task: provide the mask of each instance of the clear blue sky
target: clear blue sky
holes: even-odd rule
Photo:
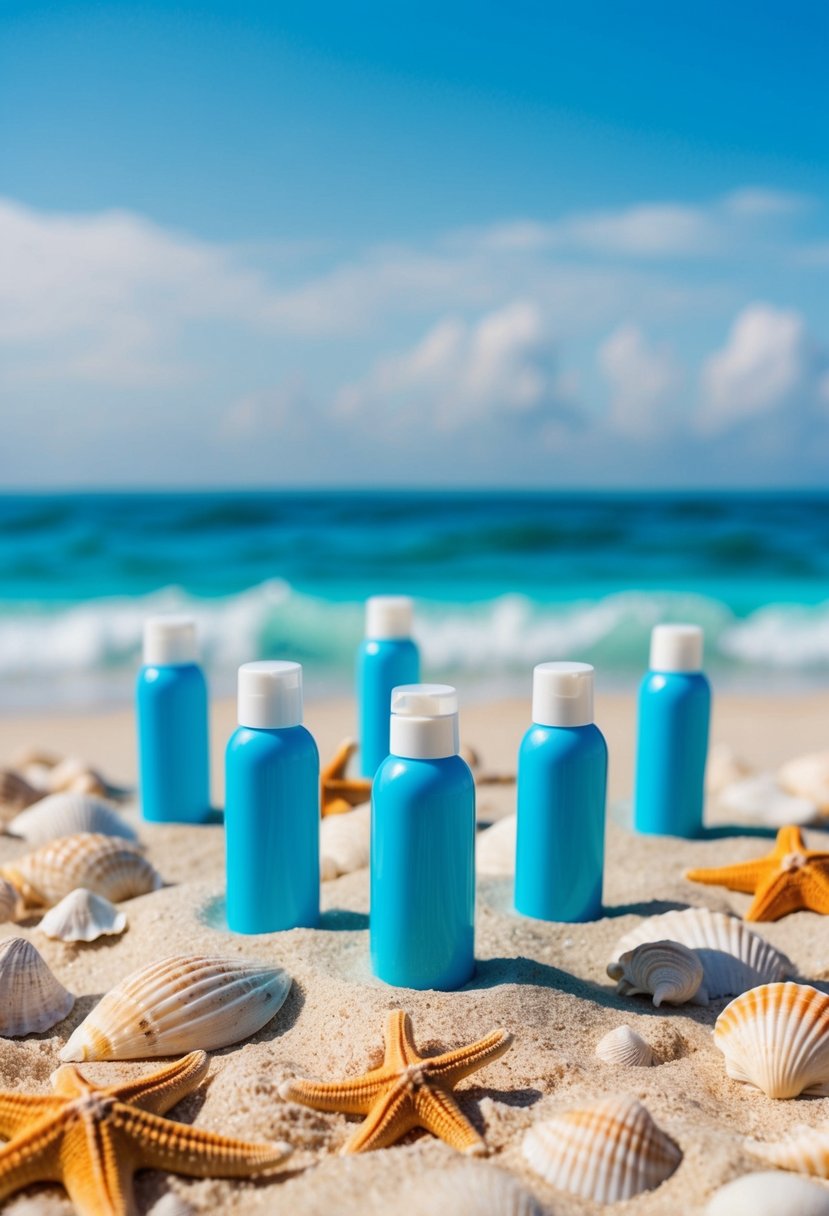
[[[7,441],[0,448],[0,476],[6,484],[313,484],[377,482],[507,484],[817,484],[829,470],[829,115],[825,70],[829,9],[825,4],[401,3],[285,4],[30,3],[0,8],[0,335],[0,391]]]

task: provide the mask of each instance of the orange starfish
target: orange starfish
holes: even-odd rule
[[[484,1141],[460,1109],[451,1091],[458,1082],[504,1054],[512,1043],[512,1036],[504,1030],[497,1030],[478,1042],[431,1058],[421,1057],[414,1044],[411,1021],[407,1013],[398,1009],[388,1015],[385,1031],[385,1053],[382,1065],[358,1077],[341,1082],[325,1083],[296,1078],[286,1081],[280,1088],[281,1097],[324,1111],[368,1116],[340,1152],[347,1154],[388,1147],[413,1128],[421,1126],[464,1154],[482,1154],[486,1152]]]
[[[258,1144],[227,1137],[160,1117],[200,1083],[208,1069],[207,1054],[198,1050],[138,1080],[104,1088],[88,1082],[74,1066],[62,1065],[53,1076],[53,1095],[32,1095],[0,1090],[0,1135],[11,1140],[0,1149],[0,1203],[19,1190],[40,1181],[63,1184],[79,1216],[133,1216],[136,1211],[131,1182],[136,1169],[152,1168],[201,1177],[249,1176],[281,1163],[291,1150],[286,1144]]]
[[[357,742],[347,738],[340,746],[331,761],[321,770],[321,813],[323,817],[350,811],[353,807],[368,802],[371,797],[372,782],[370,778],[350,778],[346,776],[346,768],[351,758],[357,749]]]
[[[770,854],[752,861],[711,869],[695,869],[687,871],[686,878],[698,882],[724,886],[732,890],[754,894],[754,899],[745,916],[746,921],[774,921],[791,912],[805,910],[829,915],[829,852],[807,849],[798,826],[787,826],[779,830],[774,848]]]

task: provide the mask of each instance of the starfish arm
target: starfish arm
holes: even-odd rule
[[[373,1106],[367,1117],[341,1151],[343,1155],[351,1154],[389,1147],[419,1123],[410,1091],[406,1083],[398,1083],[386,1091]]]
[[[323,1112],[367,1115],[380,1095],[388,1088],[394,1078],[384,1069],[376,1069],[359,1077],[339,1082],[321,1082],[300,1078],[291,1078],[278,1087],[280,1096],[289,1101],[294,1101]]]
[[[333,780],[345,778],[345,772],[349,761],[357,749],[357,743],[353,739],[347,738],[341,742],[334,755],[331,759],[322,769],[321,778],[324,785]]]
[[[103,1092],[121,1102],[132,1104],[144,1111],[162,1116],[197,1086],[207,1073],[209,1062],[207,1054],[202,1051],[194,1051],[175,1062],[132,1082],[109,1087]]]
[[[439,1080],[441,1084],[451,1088],[461,1080],[505,1054],[513,1042],[513,1036],[503,1028],[493,1032],[485,1038],[474,1043],[423,1062],[430,1076]]]
[[[458,1151],[467,1154],[481,1155],[486,1152],[484,1141],[463,1113],[452,1095],[438,1086],[425,1086],[416,1092],[414,1102],[419,1124]]]
[[[63,1105],[48,1095],[40,1096],[23,1094],[15,1091],[0,1091],[0,1138],[9,1139],[28,1125],[48,1115],[57,1113]]]
[[[734,891],[752,894],[768,875],[770,871],[774,872],[777,867],[770,865],[768,857],[753,861],[715,868],[699,868],[686,871],[685,877],[692,881],[710,885],[720,885]]]
[[[829,914],[829,858],[826,860],[806,865],[801,872],[801,881],[803,889],[804,905],[807,909],[824,915]]]
[[[801,853],[806,851],[805,843],[800,829],[793,824],[780,828],[777,834],[772,856],[779,858],[792,853]]]
[[[413,1064],[420,1063],[421,1059],[414,1042],[412,1025],[410,1016],[404,1010],[393,1010],[388,1014],[384,1032],[385,1052],[384,1067],[393,1072],[399,1072]]]
[[[165,1119],[117,1102],[113,1114],[113,1124],[121,1141],[132,1145],[138,1168],[153,1168],[198,1177],[232,1177],[249,1176],[281,1164],[292,1151],[285,1143],[253,1143]]]
[[[27,1130],[21,1132],[0,1150],[0,1203],[21,1189],[36,1182],[60,1182],[60,1143],[65,1133],[64,1120],[53,1112],[30,1124]]]
[[[800,869],[780,872],[759,888],[745,918],[748,921],[774,921],[790,913],[801,910],[809,910],[829,915],[829,868],[824,864],[809,863]]]
[[[122,1141],[114,1124],[107,1118],[74,1120],[66,1135],[60,1151],[61,1179],[78,1216],[136,1216],[137,1210],[134,1199],[132,1181],[136,1160],[132,1144]]]

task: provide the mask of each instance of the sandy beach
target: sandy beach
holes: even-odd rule
[[[683,1150],[681,1166],[660,1188],[613,1207],[621,1216],[701,1213],[714,1190],[735,1176],[764,1167],[740,1143],[744,1136],[779,1138],[795,1125],[829,1119],[829,1098],[776,1101],[728,1079],[710,1029],[727,1000],[655,1011],[646,997],[619,998],[604,970],[615,941],[644,916],[690,904],[743,914],[750,898],[685,881],[685,868],[746,859],[768,851],[768,843],[739,828],[696,843],[636,837],[625,828],[623,803],[631,791],[635,726],[634,698],[616,694],[597,698],[597,721],[609,739],[610,773],[604,919],[583,926],[534,923],[510,912],[506,881],[484,877],[479,882],[475,980],[453,994],[390,989],[370,979],[367,961],[368,872],[364,869],[323,884],[323,927],[246,939],[222,930],[223,829],[140,826],[149,856],[169,886],[124,904],[130,924],[124,936],[80,947],[49,941],[36,929],[36,918],[0,932],[31,938],[61,981],[79,998],[69,1018],[44,1035],[0,1042],[0,1087],[47,1093],[60,1048],[102,993],[135,968],[170,953],[239,954],[274,962],[294,976],[293,990],[276,1019],[253,1039],[212,1055],[210,1082],[172,1112],[181,1120],[248,1139],[289,1140],[295,1151],[284,1173],[260,1182],[193,1181],[149,1171],[137,1177],[139,1209],[146,1212],[169,1190],[184,1198],[197,1212],[250,1213],[284,1210],[309,1216],[372,1216],[425,1203],[437,1176],[460,1161],[445,1144],[415,1132],[394,1148],[347,1159],[336,1155],[353,1126],[346,1116],[319,1114],[280,1099],[279,1083],[292,1074],[331,1080],[355,1075],[379,1060],[386,1011],[403,1007],[411,1014],[419,1047],[436,1052],[471,1041],[502,1025],[516,1036],[507,1055],[459,1087],[461,1106],[485,1137],[491,1156],[474,1169],[502,1168],[518,1178],[547,1210],[561,1216],[600,1212],[603,1208],[552,1189],[527,1167],[520,1149],[525,1128],[563,1107],[622,1092],[638,1097]],[[774,699],[722,696],[715,700],[712,741],[727,743],[757,769],[773,769],[790,757],[825,748],[829,696],[811,695]],[[27,744],[85,757],[117,782],[133,783],[136,769],[132,712],[119,708],[107,713],[0,718],[0,764]],[[462,739],[479,751],[488,770],[511,770],[528,711],[523,701],[462,706]],[[804,979],[829,980],[829,933],[816,914],[801,912],[758,930],[792,959]],[[625,1021],[648,1039],[662,1061],[657,1067],[634,1070],[608,1066],[593,1055],[598,1039]],[[309,702],[305,718],[325,759],[354,727],[350,702]],[[234,724],[234,705],[225,701],[212,707],[213,801],[221,806],[223,746]],[[7,1205],[8,1213],[72,1211],[61,1190],[43,1187],[22,1194]],[[479,792],[479,819],[487,822],[513,810],[513,788],[492,786]],[[154,1064],[85,1064],[89,1077],[102,1083],[152,1070]],[[28,850],[24,842],[1,838],[0,865]],[[829,833],[809,832],[810,845],[829,849]],[[436,1197],[434,1211],[472,1210]]]

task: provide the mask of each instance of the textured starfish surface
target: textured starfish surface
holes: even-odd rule
[[[331,760],[321,771],[321,812],[323,817],[350,811],[353,807],[370,801],[372,784],[371,779],[360,777],[346,777],[346,770],[349,762],[357,749],[357,742],[347,738],[340,746]]]
[[[501,1029],[470,1045],[432,1057],[422,1058],[414,1044],[411,1021],[407,1013],[397,1010],[389,1014],[385,1029],[385,1053],[382,1065],[358,1077],[340,1082],[325,1083],[293,1078],[280,1087],[280,1095],[322,1111],[366,1115],[365,1120],[341,1151],[346,1154],[388,1147],[413,1128],[423,1127],[462,1153],[479,1155],[486,1152],[484,1141],[460,1109],[451,1091],[459,1081],[503,1055],[512,1044],[512,1035]]]
[[[135,1216],[132,1173],[144,1167],[201,1177],[237,1177],[252,1175],[281,1163],[291,1150],[285,1144],[257,1144],[231,1138],[160,1117],[184,1096],[196,1088],[207,1073],[208,1057],[199,1050],[138,1080],[104,1088],[88,1082],[74,1066],[64,1064],[53,1076],[53,1095],[32,1095],[0,1090],[0,1134],[9,1141],[0,1150],[0,1203],[22,1188],[42,1181],[63,1184],[79,1216]]]
[[[755,860],[711,869],[691,869],[685,877],[697,882],[724,886],[732,890],[753,894],[754,899],[745,916],[746,921],[773,921],[794,911],[807,910],[829,915],[829,852],[807,849],[799,828],[793,825],[779,829],[773,852]]]

